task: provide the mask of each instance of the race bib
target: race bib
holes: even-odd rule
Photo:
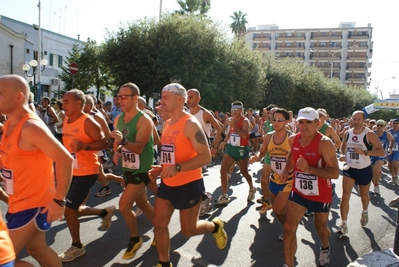
[[[392,146],[392,151],[398,151],[398,143],[394,143],[393,148]]]
[[[74,169],[78,169],[79,167],[78,166],[78,162],[76,153],[71,153],[71,154],[73,158],[73,167]]]
[[[175,164],[175,149],[173,145],[162,145],[161,150],[161,164],[168,164],[172,165]]]
[[[355,148],[348,148],[347,152],[346,153],[346,161],[347,163],[358,164],[360,163],[359,158],[360,158],[358,153],[355,152]]]
[[[319,194],[318,181],[318,177],[310,174],[297,171],[296,173],[295,171],[295,187],[301,194],[305,195],[314,196],[318,196]]]
[[[288,160],[284,157],[270,156],[271,163],[271,167],[273,171],[274,172],[279,174],[283,173],[282,172],[285,168],[287,161]]]
[[[230,138],[229,140],[231,145],[234,146],[241,146],[241,137],[236,133],[231,133]]]
[[[2,175],[4,179],[4,187],[5,191],[8,195],[12,195],[14,194],[14,190],[13,183],[14,183],[13,178],[13,171],[9,169],[3,168],[2,171]]]
[[[130,169],[139,169],[140,165],[140,159],[138,154],[133,153],[128,150],[124,148],[123,147],[121,151],[122,155],[122,167]]]

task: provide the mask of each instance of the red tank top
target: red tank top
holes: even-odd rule
[[[249,146],[249,136],[246,138],[242,138],[236,131],[234,127],[230,127],[229,134],[230,132],[230,135],[229,144],[233,146],[237,146],[241,147],[245,146]],[[236,126],[237,128],[242,129],[243,122],[245,118],[242,115]]]
[[[301,147],[299,144],[301,134],[300,133],[295,136],[293,146],[291,150],[295,173],[294,176],[293,187],[293,191],[296,192],[306,199],[318,202],[325,203],[332,203],[332,184],[330,179],[319,177],[315,175],[306,173],[301,170],[297,168],[295,163],[300,155],[308,162],[309,166],[313,167],[317,167],[321,168],[326,167],[326,163],[321,156],[318,149],[319,143],[323,135],[319,131],[315,137],[309,145],[305,147]]]

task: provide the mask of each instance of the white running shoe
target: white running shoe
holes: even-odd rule
[[[215,201],[217,205],[221,205],[228,204],[229,202],[229,198],[228,194],[224,194],[222,193],[216,201],[215,199]]]
[[[255,199],[255,195],[257,190],[255,187],[252,187],[249,191],[248,197],[247,200],[249,202],[253,201]]]

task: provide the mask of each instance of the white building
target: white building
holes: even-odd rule
[[[23,76],[33,84],[33,77],[27,77],[22,69],[22,66],[34,59],[38,61],[39,40],[38,29],[36,25],[25,23],[0,15],[0,75],[12,74],[17,74]],[[83,45],[82,41],[41,28],[41,59],[47,59],[48,64],[42,72],[40,76],[41,90],[40,98],[46,96],[53,97],[53,93],[63,88],[59,76],[62,72],[60,67],[64,64],[64,60],[68,55],[74,44]],[[29,69],[28,75],[32,75],[32,69]],[[35,81],[38,83],[38,76]]]

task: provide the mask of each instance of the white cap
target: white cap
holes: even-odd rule
[[[309,107],[305,107],[307,108],[300,109],[298,113],[297,121],[302,120],[307,120],[312,121],[317,119],[317,120],[319,119],[319,115],[317,111],[313,108]]]
[[[323,115],[321,116],[327,117],[328,115],[326,110],[324,109],[320,108],[318,109],[317,110],[318,114]]]

